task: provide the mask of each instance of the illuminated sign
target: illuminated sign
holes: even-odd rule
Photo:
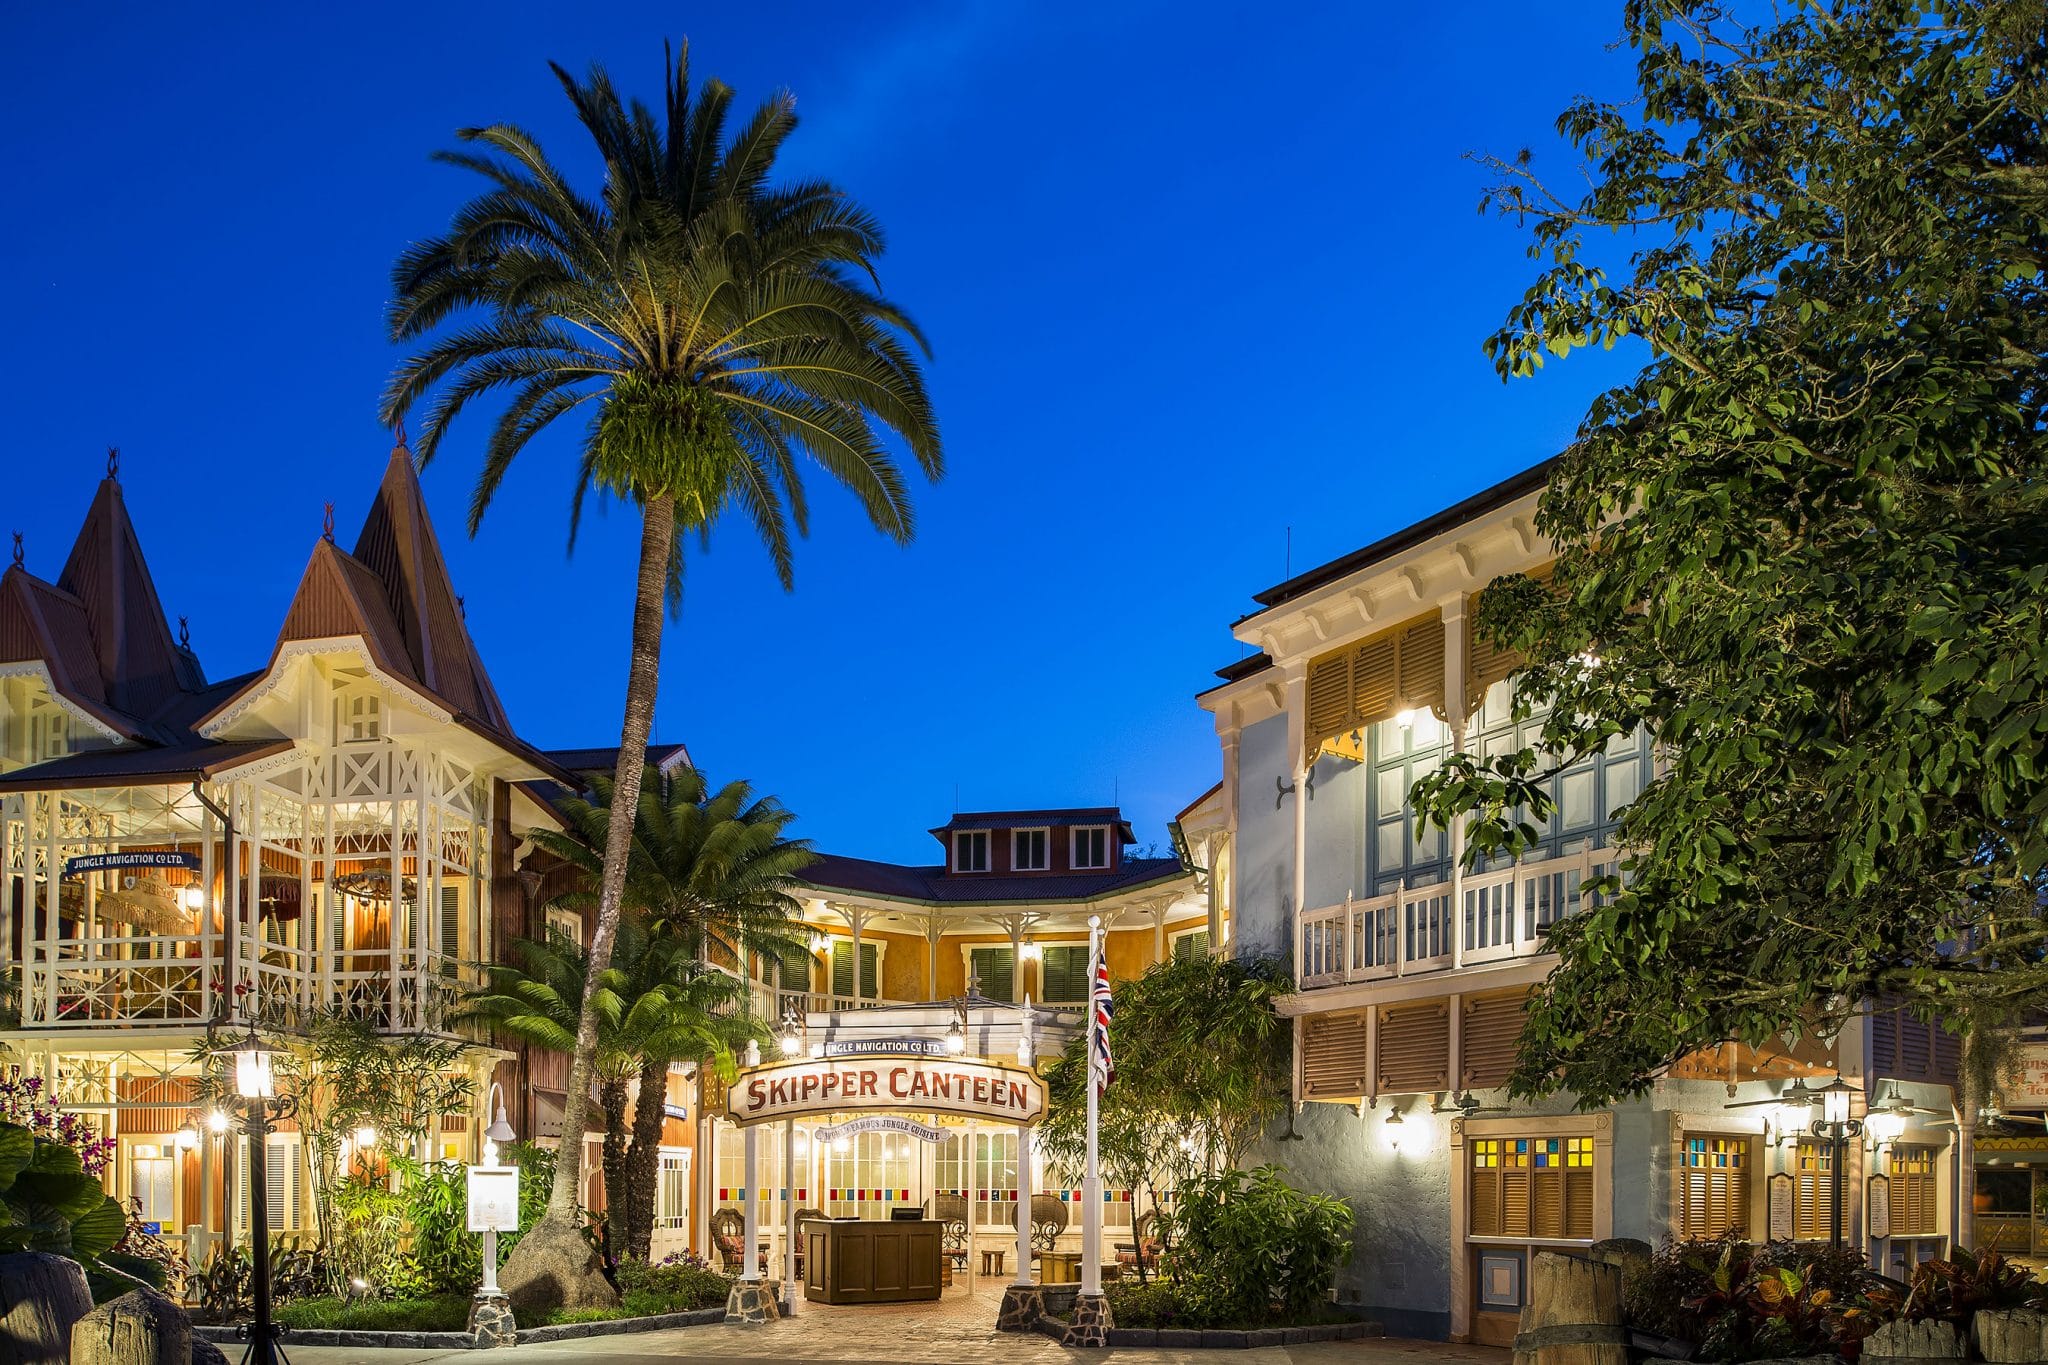
[[[1046,1102],[1044,1083],[1032,1071],[975,1060],[903,1056],[865,1059],[826,1058],[773,1064],[742,1072],[727,1094],[728,1116],[742,1126],[774,1120],[851,1111],[891,1111],[903,1113],[946,1114],[1017,1124],[1032,1124],[1043,1114]]]
[[[871,1115],[857,1118],[841,1124],[817,1129],[814,1137],[821,1142],[828,1142],[841,1137],[870,1132],[884,1132],[915,1137],[925,1142],[934,1144],[943,1141],[947,1130],[906,1117],[895,1115]]]
[[[498,1232],[515,1233],[519,1231],[519,1170],[515,1167],[494,1167],[472,1166],[467,1168],[467,1230],[471,1232]]]
[[[84,855],[70,858],[65,861],[63,875],[68,878],[91,872],[113,870],[174,868],[192,872],[202,872],[202,862],[199,856],[190,853],[171,851],[136,851]]]

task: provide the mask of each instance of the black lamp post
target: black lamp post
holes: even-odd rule
[[[253,1321],[237,1330],[250,1343],[242,1359],[244,1365],[290,1365],[279,1342],[284,1329],[272,1321],[272,1272],[269,1243],[267,1173],[267,1139],[270,1133],[271,1109],[280,1120],[296,1112],[297,1099],[277,1096],[273,1051],[265,1046],[252,1027],[247,1039],[228,1054],[233,1058],[235,1091],[246,1105],[250,1196]]]
[[[1811,1130],[1815,1137],[1829,1140],[1832,1205],[1831,1247],[1839,1250],[1843,1241],[1843,1167],[1848,1139],[1860,1137],[1864,1130],[1863,1122],[1850,1116],[1851,1100],[1856,1091],[1838,1076],[1817,1092],[1824,1116],[1813,1121]]]

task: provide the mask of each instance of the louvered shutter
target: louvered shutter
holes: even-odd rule
[[[1307,724],[1310,734],[1325,739],[1352,728],[1351,655],[1339,653],[1312,662],[1307,670],[1305,699]]]
[[[802,945],[791,943],[777,944],[772,954],[777,964],[777,985],[782,989],[792,991],[809,991],[811,987],[811,972],[812,956]]]
[[[327,911],[330,923],[330,933],[333,952],[340,953],[346,946],[346,917],[343,897],[337,895],[328,899]],[[316,915],[318,902],[316,892]]]
[[[1562,1172],[1564,1195],[1563,1237],[1589,1240],[1593,1235],[1593,1209],[1594,1171],[1588,1168],[1571,1168]]]
[[[1449,1088],[1448,1029],[1448,999],[1439,999],[1386,1007],[1381,1015],[1378,1040],[1378,1092],[1383,1093],[1420,1093]]]
[[[1466,998],[1463,1004],[1459,1087],[1475,1089],[1497,1088],[1506,1084],[1514,1065],[1527,999],[1526,991],[1506,994]]]
[[[1491,684],[1506,680],[1526,662],[1520,652],[1495,646],[1476,629],[1479,593],[1468,596],[1465,603],[1466,681],[1465,714],[1469,715],[1478,708]],[[1554,560],[1530,571],[1527,576],[1547,585],[1555,572]]]
[[[1525,1167],[1504,1169],[1501,1173],[1501,1187],[1500,1236],[1531,1236],[1531,1171]]]
[[[985,997],[992,1000],[1009,1000],[1014,998],[1014,956],[1010,947],[984,947],[970,949],[970,962],[973,973],[979,977],[979,991]]]
[[[1443,627],[1440,616],[1433,614],[1424,620],[1406,628],[1400,637],[1399,660],[1399,702],[1401,707],[1430,710],[1443,719],[1446,712],[1443,693],[1445,644]]]
[[[853,996],[852,940],[835,939],[833,943],[832,964],[832,990],[835,995]],[[876,946],[865,941],[861,946],[861,994],[864,999],[873,999],[876,994]]]
[[[441,889],[440,922],[440,952],[445,958],[458,959],[463,958],[461,938],[462,887],[445,885]]]
[[[1902,1011],[1890,1010],[1872,1014],[1871,1022],[1871,1073],[1876,1076],[1896,1076],[1898,1064],[1898,1029]]]
[[[1307,761],[1339,736],[1385,720],[1404,708],[1428,709],[1440,717],[1447,716],[1443,692],[1444,640],[1441,614],[1435,611],[1310,661],[1305,678],[1304,719]]]
[[[1353,680],[1352,724],[1358,725],[1375,723],[1399,710],[1399,656],[1398,634],[1387,632],[1363,642],[1354,648],[1352,656]]]
[[[1368,1094],[1367,1014],[1363,1011],[1313,1016],[1304,1021],[1302,1039],[1302,1097],[1319,1100],[1355,1100]]]
[[[1044,948],[1041,963],[1043,1001],[1060,1003],[1085,1001],[1087,993],[1088,949],[1084,946],[1049,946]]]
[[[1476,1236],[1503,1236],[1501,1174],[1498,1170],[1474,1171],[1471,1187],[1470,1234]]]

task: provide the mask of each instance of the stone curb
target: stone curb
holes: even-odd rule
[[[428,1332],[309,1329],[291,1329],[283,1340],[289,1345],[411,1349],[485,1349],[466,1332]],[[724,1307],[689,1312],[545,1326],[519,1330],[518,1343],[526,1344],[718,1324],[725,1321]],[[193,1326],[194,1335],[222,1346],[237,1343],[234,1326]]]
[[[1384,1329],[1375,1322],[1358,1321],[1301,1327],[1249,1329],[1146,1329],[1113,1327],[1108,1330],[1107,1345],[1112,1348],[1158,1347],[1163,1348],[1232,1350],[1384,1336]],[[1058,1339],[1064,1324],[1051,1326],[1041,1323],[1036,1329]]]

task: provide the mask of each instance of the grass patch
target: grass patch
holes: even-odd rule
[[[426,1298],[346,1301],[332,1295],[296,1299],[278,1306],[275,1315],[278,1322],[295,1329],[386,1331],[463,1331],[466,1327],[471,1298],[465,1295],[446,1295]]]

